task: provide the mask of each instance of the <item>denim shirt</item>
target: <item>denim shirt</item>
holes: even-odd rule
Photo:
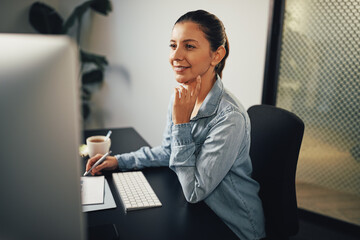
[[[240,239],[259,239],[265,237],[264,220],[262,204],[258,196],[259,184],[251,178],[252,167],[249,154],[250,142],[250,123],[248,115],[241,104],[224,88],[219,75],[214,85],[202,104],[196,116],[191,119],[189,123],[173,125],[172,116],[173,97],[171,98],[168,110],[167,123],[161,146],[153,147],[143,147],[137,151],[114,156],[118,159],[119,168],[123,170],[138,169],[157,166],[169,166],[177,175],[187,202],[195,203],[203,200],[230,228]]]

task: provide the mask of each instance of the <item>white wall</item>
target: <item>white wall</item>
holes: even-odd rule
[[[269,5],[269,0],[197,0],[185,0],[178,2],[159,0],[112,0],[113,10],[108,17],[92,13],[85,16],[83,26],[82,47],[89,51],[107,56],[110,63],[105,76],[105,82],[101,90],[93,96],[92,115],[86,124],[86,128],[123,127],[133,126],[152,146],[160,144],[165,123],[168,101],[176,83],[168,60],[170,35],[174,22],[183,14],[191,10],[204,9],[217,15],[223,22],[226,28],[230,44],[230,54],[223,75],[224,85],[233,92],[246,107],[260,103],[262,90]],[[34,32],[28,23],[27,17],[29,6],[36,1],[26,0],[22,1],[0,0],[0,32]],[[74,7],[83,0],[71,1],[47,0],[46,2],[59,11],[64,18],[68,16]]]
[[[174,22],[183,14],[191,10],[204,9],[217,15],[223,22],[226,28],[230,44],[230,54],[223,75],[224,85],[229,89],[239,98],[246,108],[250,106],[261,102],[262,84],[263,78],[269,4],[269,0],[233,0],[213,1],[205,0],[199,1],[185,0],[175,4],[171,1],[155,0],[150,1],[140,0],[129,0],[125,1],[113,1],[113,11],[109,17],[94,16],[91,32],[84,45],[100,54],[106,54],[111,64],[106,75],[106,82],[102,89],[94,96],[93,117],[87,124],[87,128],[132,126],[153,146],[160,144],[166,119],[166,115],[169,98],[176,83],[168,60],[170,35]]]

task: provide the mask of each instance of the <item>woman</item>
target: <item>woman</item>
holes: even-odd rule
[[[242,105],[224,88],[221,79],[222,73],[229,50],[229,45],[222,22],[214,15],[202,10],[187,13],[178,19],[173,28],[170,43],[170,63],[175,73],[175,79],[180,85],[175,91],[169,105],[166,128],[161,146],[152,148],[144,147],[135,152],[108,157],[104,162],[93,170],[92,174],[100,174],[102,170],[113,170],[119,168],[123,170],[157,166],[169,166],[177,175],[187,202],[194,203],[202,200],[242,239],[259,239],[265,237],[264,220],[262,205],[258,196],[259,184],[251,178],[252,167],[249,155],[250,139],[250,124],[248,116]],[[98,155],[88,160],[87,170],[102,156]]]

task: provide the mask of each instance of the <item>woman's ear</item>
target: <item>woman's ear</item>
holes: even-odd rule
[[[217,50],[214,53],[213,62],[212,60],[211,65],[215,67],[218,63],[220,63],[222,59],[223,59],[226,54],[226,50],[224,46],[219,46]]]

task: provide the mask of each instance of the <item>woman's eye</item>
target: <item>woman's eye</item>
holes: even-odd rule
[[[169,47],[173,49],[177,48],[176,47],[176,45],[174,44],[170,44]]]
[[[194,49],[195,47],[195,46],[188,44],[186,44],[186,48],[189,49]]]

